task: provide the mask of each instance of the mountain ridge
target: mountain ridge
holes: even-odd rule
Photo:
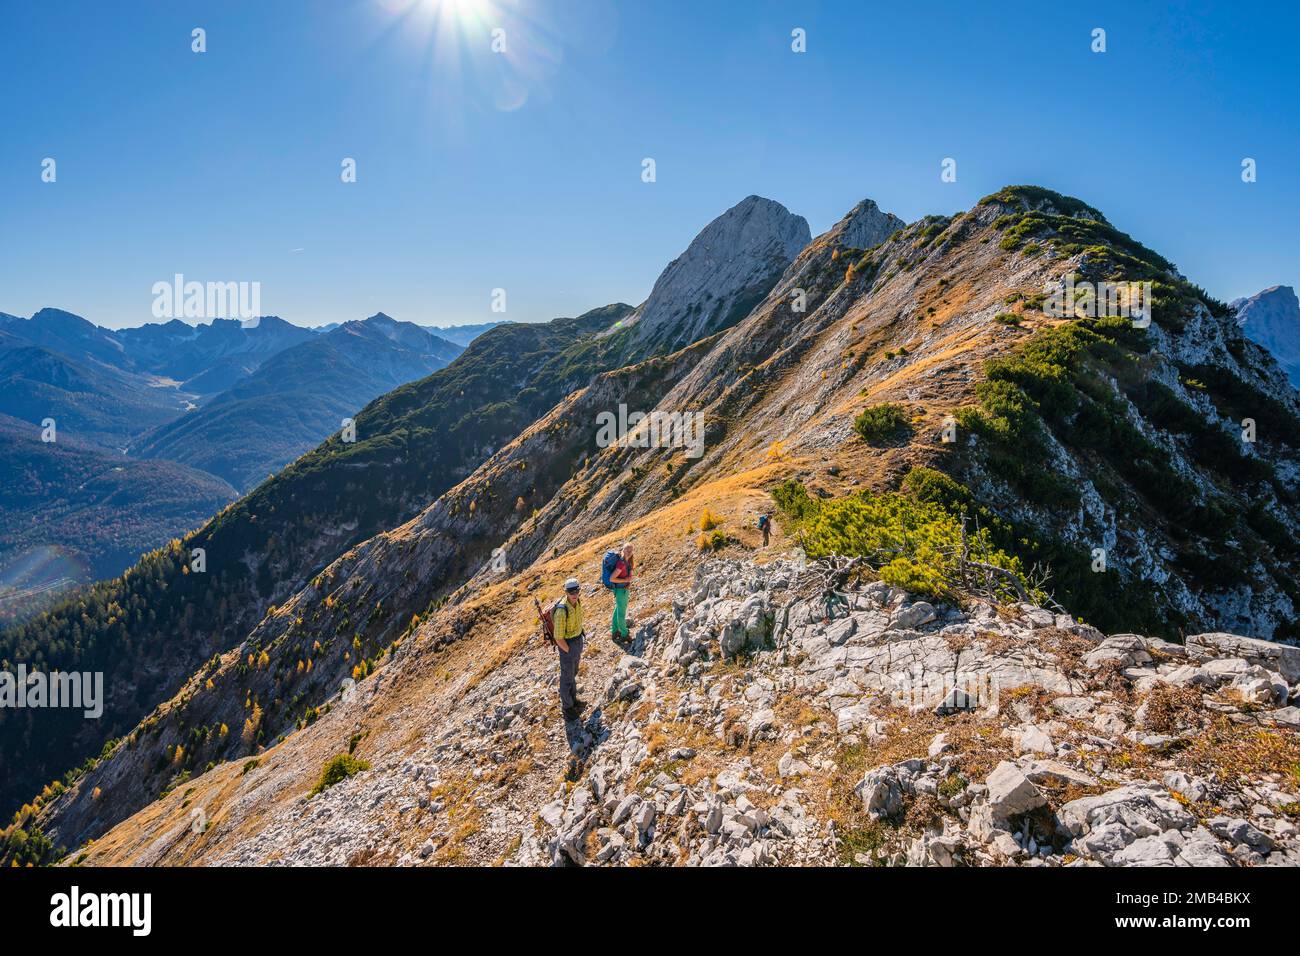
[[[202,661],[242,640],[271,605],[289,598],[343,552],[377,534],[401,525],[509,442],[568,393],[625,364],[630,355],[654,355],[657,347],[633,342],[630,329],[602,334],[633,310],[619,303],[577,317],[539,324],[511,323],[487,331],[450,367],[380,397],[356,416],[358,441],[348,444],[334,436],[224,511],[201,530],[142,562],[148,572],[95,586],[94,640],[84,641],[92,656],[106,654],[120,643],[159,650],[149,663],[174,692]],[[0,635],[0,654],[16,643],[39,648],[57,642],[80,609],[57,609],[25,630]],[[140,589],[155,613],[145,624],[131,621],[102,628],[102,607],[135,601]],[[198,587],[197,579],[184,573],[182,554],[196,546],[206,550],[211,587]],[[192,650],[161,639],[164,632],[183,626],[194,635]],[[137,717],[162,700],[128,692]],[[73,666],[71,658],[43,657],[46,666]],[[747,288],[714,291],[726,304],[727,296],[753,293]],[[128,662],[111,661],[109,673],[129,673]],[[56,769],[43,766],[31,768],[37,780]],[[98,746],[82,748],[76,761],[98,752]],[[452,563],[447,570],[467,574],[474,569]],[[50,738],[53,753],[64,738]]]
[[[1224,662],[1178,671],[1176,645],[1154,636],[1111,635],[1032,601],[957,597],[943,548],[887,559],[866,551],[881,579],[864,590],[865,641],[834,653],[852,633],[815,628],[784,650],[764,623],[777,608],[745,598],[769,590],[744,569],[707,583],[712,552],[746,563],[758,548],[754,513],[777,513],[777,547],[803,542],[808,558],[854,541],[858,509],[902,509],[954,534],[961,515],[980,520],[980,543],[1025,589],[1042,590],[1029,573],[1033,558],[1053,554],[1059,597],[1115,616],[1111,631],[1151,613],[1164,625],[1272,631],[1287,619],[1294,566],[1296,439],[1286,424],[1300,402],[1267,352],[1242,338],[1230,312],[1083,203],[1036,187],[1007,187],[957,217],[925,217],[870,250],[846,245],[833,229],[804,248],[745,319],[680,351],[602,372],[556,404],[415,516],[356,545],[272,610],[242,642],[193,675],[181,693],[29,818],[66,846],[106,833],[82,858],[99,862],[252,862],[291,852],[303,862],[417,861],[598,862],[653,848],[601,794],[653,817],[694,780],[693,760],[712,781],[761,769],[767,786],[804,756],[829,762],[868,815],[894,778],[903,804],[931,766],[902,770],[876,750],[862,772],[836,765],[835,740],[854,748],[842,711],[887,728],[904,720],[866,687],[838,682],[817,700],[776,700],[784,666],[840,668],[848,654],[892,656],[896,640],[930,642],[936,609],[953,625],[958,655],[976,639],[989,667],[1057,695],[1086,696],[1103,738],[1135,760],[1151,748],[1186,747],[1197,733],[1235,749],[1233,693],[1268,702],[1279,754],[1295,748],[1289,646],[1185,629],[1186,644]],[[638,544],[637,653],[608,655],[596,640],[587,677],[605,688],[607,721],[556,732],[555,704],[539,679],[554,658],[532,638],[532,595],[553,593],[569,575],[592,580],[602,550],[627,538]],[[1154,326],[1044,310],[1049,285],[1069,274],[1088,281],[1153,281]],[[618,404],[648,412],[704,414],[706,450],[697,460],[672,447],[641,447],[632,435],[601,446],[592,422]],[[1130,706],[1107,712],[1107,692],[1071,662],[1119,663],[1149,714],[1159,686],[1194,687],[1224,669],[1163,732]],[[1264,849],[1220,835],[1211,819],[1164,814],[1158,829],[1195,857],[1251,862]],[[998,818],[986,826],[966,820],[941,843],[921,832],[907,854],[971,853],[976,860],[1013,859]],[[819,707],[830,751],[758,750],[739,768],[733,754],[788,726],[800,707]],[[303,796],[324,763],[347,748],[377,767],[326,798]],[[1012,813],[995,794],[998,776],[1045,774],[1011,751],[994,767],[976,752],[968,772],[989,776],[971,806]],[[1098,797],[1124,802],[1150,782],[1127,773],[1102,779],[1067,752],[1057,776],[1092,772]],[[1075,739],[1045,711],[1010,708],[1014,740]],[[1051,808],[1059,822],[1078,840],[1090,832],[1085,810],[1059,799]],[[1256,447],[1232,445],[1228,430],[1246,408],[1259,418]],[[193,800],[215,825],[192,839],[176,808]],[[735,835],[724,853],[760,863],[769,851]],[[718,845],[688,831],[683,854],[703,861]],[[486,821],[478,805],[489,798],[525,809]],[[1111,553],[1112,571],[1087,575],[1098,541]],[[718,818],[750,812],[735,799],[743,786],[717,803]],[[1176,764],[1193,790],[1211,763]],[[1251,569],[1254,591],[1242,592],[1227,564]],[[1112,863],[1111,851],[1081,843],[1068,851]],[[1157,849],[1127,835],[1126,853],[1147,860]],[[1209,566],[1195,560],[1214,535],[1224,540]],[[1228,722],[1192,728],[1211,703]],[[241,739],[212,731],[247,714]],[[1035,830],[1058,864],[1066,844]],[[722,695],[718,710],[696,706],[711,686]],[[1252,781],[1286,796],[1255,762]],[[303,822],[326,805],[335,823]],[[864,833],[873,822],[850,814],[842,819]],[[805,807],[822,825],[835,808]],[[653,799],[626,803],[648,781]]]

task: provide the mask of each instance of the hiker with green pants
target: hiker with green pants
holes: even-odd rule
[[[628,641],[630,636],[626,620],[628,597],[628,586],[632,578],[634,563],[634,554],[632,544],[625,543],[619,553],[619,557],[609,578],[614,600],[614,610],[610,628],[611,636],[616,640]]]

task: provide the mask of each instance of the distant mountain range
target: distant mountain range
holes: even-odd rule
[[[135,457],[171,459],[205,470],[246,491],[316,445],[372,399],[403,384],[426,376],[455,360],[463,348],[419,326],[397,321],[382,312],[363,321],[353,321],[278,353],[202,407],[142,436],[129,450]]]
[[[376,396],[445,367],[464,347],[425,328],[383,315],[319,329],[299,327],[272,315],[248,321],[221,319],[195,326],[176,320],[120,330],[106,329],[66,311],[46,307],[27,319],[0,312],[0,435],[6,442],[0,458],[0,587],[12,584],[8,602],[0,593],[0,618],[27,612],[75,584],[120,573],[145,551],[197,527],[224,505],[317,444]],[[67,560],[44,561],[52,553]]]
[[[155,378],[124,370],[95,356],[97,349],[81,347],[59,352],[54,345],[40,344],[11,332],[13,325],[0,326],[0,413],[37,426],[48,418],[54,419],[57,435],[76,438],[82,443],[120,452],[132,435],[180,416],[191,402],[176,389],[162,384]]]
[[[446,327],[432,327],[432,331],[441,338],[451,341],[459,345],[466,347],[479,336],[493,328],[507,323],[503,321],[496,321],[486,323]]]
[[[181,389],[204,395],[222,390],[284,350],[314,339],[320,333],[287,322],[274,315],[244,322],[230,319],[217,319],[206,325],[192,326],[178,320],[123,329],[115,333],[137,368],[181,383]]]

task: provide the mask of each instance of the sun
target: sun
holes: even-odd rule
[[[386,9],[388,13],[406,21],[408,26],[415,26],[437,30],[455,29],[466,31],[480,28],[490,20],[497,11],[497,4],[492,0],[377,0],[378,4]]]
[[[440,24],[457,27],[463,30],[473,29],[482,27],[493,10],[492,0],[417,0],[418,3],[430,9]]]
[[[543,91],[563,60],[562,34],[536,14],[535,0],[372,0],[385,12],[383,34],[420,59],[420,67],[429,77],[430,98],[438,104],[437,113],[447,117],[483,108],[507,112],[520,110],[539,89]]]
[[[386,13],[389,22],[401,35],[444,58],[454,46],[483,47],[494,28],[499,27],[510,11],[511,0],[407,0],[374,0]]]
[[[459,22],[479,22],[488,11],[491,6],[490,0],[423,0],[433,7],[444,7],[448,9],[450,15]]]

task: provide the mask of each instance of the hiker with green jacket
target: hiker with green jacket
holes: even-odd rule
[[[558,603],[552,613],[554,639],[559,656],[559,691],[563,715],[566,720],[577,720],[586,704],[578,698],[576,681],[584,644],[583,613],[580,601],[580,582],[575,578],[570,578],[565,583],[566,598]]]

